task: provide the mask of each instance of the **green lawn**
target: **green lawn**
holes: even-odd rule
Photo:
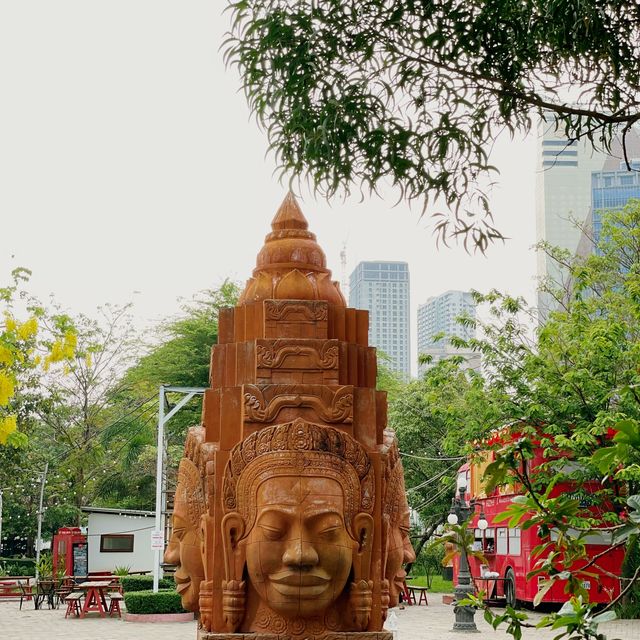
[[[433,576],[431,588],[429,591],[435,593],[453,593],[453,585],[452,581],[445,580],[440,576]],[[416,576],[406,584],[417,586],[427,586],[427,581],[426,576]]]

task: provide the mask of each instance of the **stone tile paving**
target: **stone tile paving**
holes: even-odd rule
[[[25,603],[21,612],[16,601],[0,601],[0,640],[196,640],[196,623],[132,623],[117,619],[101,618],[95,614],[90,614],[84,619],[64,618],[64,609],[34,611],[32,603]],[[455,634],[450,631],[453,621],[452,606],[442,605],[439,594],[429,594],[429,607],[423,605],[408,607],[403,610],[397,610],[398,620],[397,640],[424,640],[445,638],[451,640],[467,634]],[[601,630],[606,633],[609,640],[640,640],[640,620],[622,620],[602,625]],[[501,630],[495,631],[485,623],[481,615],[477,615],[476,620],[480,633],[470,636],[481,639],[509,640],[508,636]],[[527,629],[524,634],[525,640],[551,640],[558,632]],[[540,614],[532,613],[534,620],[540,619]]]
[[[441,594],[429,594],[429,607],[421,605],[407,607],[403,610],[396,609],[398,617],[398,635],[397,640],[418,640],[446,638],[452,640],[456,638],[465,637],[484,639],[509,640],[512,636],[507,635],[504,630],[504,626],[496,630],[486,623],[481,613],[476,614],[476,624],[480,633],[476,634],[455,633],[451,631],[454,619],[453,606],[441,604]],[[608,640],[640,640],[640,620],[619,620],[600,625],[600,631],[606,633]],[[558,631],[531,629],[525,629],[523,635],[524,640],[551,640],[558,635]],[[543,615],[536,612],[526,611],[533,623],[538,622]]]

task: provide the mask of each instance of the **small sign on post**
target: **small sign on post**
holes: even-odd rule
[[[162,530],[153,530],[151,533],[151,550],[157,550],[162,551],[164,548],[164,536]]]

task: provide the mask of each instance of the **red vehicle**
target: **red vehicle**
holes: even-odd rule
[[[464,464],[459,470],[457,487],[467,487],[466,500],[474,499],[478,503],[468,525],[474,530],[474,548],[482,551],[486,561],[486,566],[474,557],[469,557],[470,571],[479,589],[484,589],[489,597],[503,598],[513,606],[518,601],[532,604],[538,591],[538,584],[549,577],[543,574],[527,579],[527,574],[533,570],[540,557],[532,557],[532,550],[542,542],[538,524],[523,531],[520,527],[508,528],[508,521],[495,522],[496,516],[506,510],[513,498],[521,492],[511,487],[496,488],[489,496],[485,493],[482,478],[485,468],[493,459],[494,454],[490,450],[482,463]],[[589,601],[595,603],[608,603],[620,593],[619,577],[624,555],[623,546],[606,552],[597,563],[605,572],[600,571],[595,565],[588,568],[590,574],[600,574],[596,577],[585,575],[582,584],[589,594]],[[561,482],[554,488],[551,497],[570,492],[580,499],[584,506],[593,512],[598,512],[592,495],[599,488],[596,482],[579,485]],[[601,553],[611,546],[611,534],[607,531],[589,533],[586,546],[588,558]],[[542,603],[564,603],[569,596],[563,591],[567,581],[558,580],[542,598]],[[530,463],[530,468],[534,469],[543,462],[541,449],[534,449],[534,456]],[[489,526],[484,531],[477,526],[482,510]],[[476,580],[490,573],[501,580]],[[454,580],[457,580],[458,563],[454,561]],[[586,562],[572,566],[572,572],[580,569]]]

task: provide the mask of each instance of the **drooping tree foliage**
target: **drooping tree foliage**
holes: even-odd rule
[[[546,114],[570,140],[587,138],[594,144],[608,149],[617,130],[623,136],[640,117],[638,94],[640,75],[640,18],[637,4],[621,0],[605,3],[595,0],[436,0],[432,2],[409,0],[231,0],[232,28],[224,48],[228,64],[238,68],[249,106],[265,130],[283,175],[308,177],[319,192],[329,197],[341,189],[374,191],[388,183],[397,188],[402,197],[425,205],[439,199],[438,232],[443,239],[459,236],[482,250],[501,234],[492,223],[485,189],[488,177],[496,171],[489,159],[490,147],[501,130],[529,132],[538,117]]]

